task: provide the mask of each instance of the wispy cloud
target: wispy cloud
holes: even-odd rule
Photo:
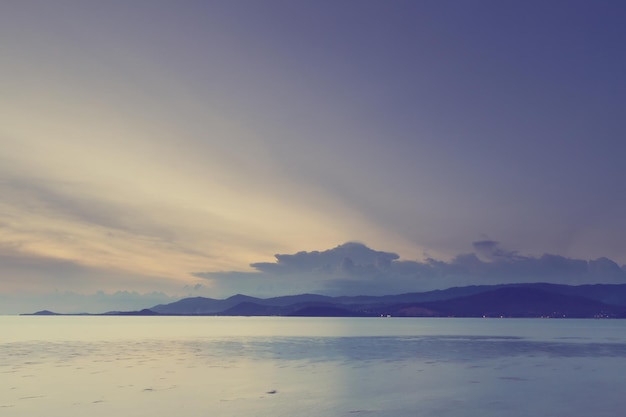
[[[0,192],[2,196],[0,218],[0,256],[3,260],[3,270],[0,279],[4,283],[3,291],[37,287],[42,291],[58,288],[70,288],[74,290],[171,289],[195,281],[186,271],[205,265],[213,260],[210,251],[197,244],[197,236],[187,227],[175,222],[167,208],[151,206],[139,201],[121,201],[113,195],[98,192],[97,185],[78,182],[43,180],[33,178],[12,176],[5,173],[0,184]],[[185,233],[185,239],[180,238],[179,233]]]

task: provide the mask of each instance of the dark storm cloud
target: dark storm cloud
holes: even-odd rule
[[[523,256],[514,251],[505,250],[497,241],[484,240],[473,243],[474,252],[456,255],[450,262],[430,258],[422,262],[402,260],[394,253],[373,250],[360,243],[350,242],[325,251],[300,252],[290,255],[276,255],[276,263],[253,263],[256,272],[195,273],[196,276],[213,280],[224,293],[244,292],[261,295],[307,291],[334,295],[387,294],[448,288],[455,286],[534,282],[545,282],[575,285],[599,283],[626,283],[626,267],[622,267],[606,257],[593,260],[574,259],[548,253],[539,257]]]

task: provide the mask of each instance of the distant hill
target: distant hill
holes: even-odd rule
[[[240,304],[249,303],[259,306],[266,306],[283,307],[306,302],[331,302],[332,297],[314,294],[307,294],[276,297],[263,299],[238,294],[223,300],[201,297],[186,298],[169,304],[160,304],[149,309],[160,314],[187,315],[212,315],[229,311]],[[253,315],[267,315],[265,314],[250,314]],[[225,314],[228,315],[236,315],[234,314]],[[238,310],[232,310],[233,312]]]
[[[297,309],[289,314],[287,315],[294,317],[361,317],[368,316],[368,314],[355,310],[345,308],[330,304],[319,304],[315,305],[310,305]]]
[[[332,297],[313,294],[294,295],[264,299],[240,295],[221,300],[199,297],[185,299],[169,304],[155,306],[149,309],[159,314],[178,315],[279,316],[373,316],[387,315],[413,317],[553,317],[626,317],[626,285],[592,285],[572,286],[542,283],[524,284],[489,285],[458,287],[428,292],[381,296],[348,296]]]
[[[517,284],[517,286],[529,286],[558,294],[576,296],[598,301],[611,305],[622,306],[626,306],[626,284],[592,284],[573,286],[555,284],[541,283],[525,285]]]
[[[559,294],[532,287],[504,287],[464,297],[432,302],[390,306],[388,313],[397,316],[441,316],[464,317],[556,317],[561,318],[622,317],[626,311],[626,307],[609,305],[598,301],[582,297]]]
[[[43,310],[30,314],[26,314],[29,315],[35,315],[40,316],[42,315],[46,316],[55,315],[59,315],[61,314],[57,313],[47,310]]]
[[[314,294],[291,295],[264,299],[238,294],[222,300],[202,297],[187,298],[171,303],[158,305],[138,311],[103,313],[107,315],[211,315],[234,316],[280,316],[357,317],[364,316],[443,317],[555,317],[588,318],[599,317],[626,318],[626,284],[613,285],[603,284],[572,286],[543,283],[524,284],[488,285],[459,287],[427,292],[380,296],[347,296],[333,297]],[[38,315],[56,315],[46,310],[33,314]]]
[[[262,300],[255,298],[239,294],[223,300],[201,297],[186,298],[169,304],[160,304],[150,308],[150,310],[160,314],[171,315],[212,315],[223,311],[245,302],[253,302]]]
[[[133,316],[147,316],[162,315],[150,309],[143,309],[139,311],[115,311],[104,313],[104,315],[112,315]]]

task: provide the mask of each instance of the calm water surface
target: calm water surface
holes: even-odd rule
[[[9,417],[140,416],[160,417],[233,416],[440,416],[529,416],[580,417],[622,416],[626,407],[626,320],[320,318],[170,317],[28,317],[0,316],[0,415]]]

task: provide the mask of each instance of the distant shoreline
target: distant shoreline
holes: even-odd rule
[[[113,311],[102,313],[58,313],[48,310],[43,310],[33,313],[19,314],[26,316],[223,316],[346,317],[432,317],[471,318],[626,318],[626,284],[599,284],[575,286],[541,283],[528,284],[505,284],[501,285],[456,287],[443,290],[382,296],[345,296],[333,297],[314,294],[303,294],[262,299],[239,294],[225,299],[214,299],[202,297],[185,298],[172,303],[159,305],[135,311]]]

